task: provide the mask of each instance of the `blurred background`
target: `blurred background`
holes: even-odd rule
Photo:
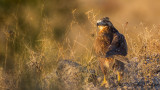
[[[18,89],[22,90],[35,89],[41,90],[42,89],[54,89],[59,87],[55,84],[56,80],[54,77],[55,73],[50,77],[51,83],[46,84],[46,75],[54,71],[59,60],[68,59],[81,63],[82,65],[86,65],[91,64],[89,68],[96,68],[99,66],[95,65],[96,59],[93,59],[94,55],[93,49],[93,45],[97,31],[96,22],[99,19],[103,17],[109,17],[114,26],[119,30],[119,32],[125,35],[129,48],[129,52],[128,57],[133,57],[141,55],[159,54],[160,46],[160,38],[159,40],[160,32],[160,0],[0,0],[0,66],[0,89]],[[147,49],[147,53],[142,53],[142,52]]]

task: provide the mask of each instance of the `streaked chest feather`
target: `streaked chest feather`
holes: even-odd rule
[[[95,48],[97,54],[105,54],[108,50],[109,45],[110,45],[113,38],[114,37],[110,34],[103,34],[99,35],[96,39]]]

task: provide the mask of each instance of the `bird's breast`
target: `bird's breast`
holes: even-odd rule
[[[109,45],[110,46],[112,39],[109,35],[101,35],[96,38],[95,47],[95,51],[96,53],[101,55],[105,55],[108,50]]]

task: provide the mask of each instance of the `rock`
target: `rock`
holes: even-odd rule
[[[123,86],[123,89],[127,90],[127,86]]]
[[[79,64],[75,62],[67,60],[61,60],[60,62],[59,60],[58,66],[56,71],[58,79],[59,83],[60,82],[62,89],[63,90],[77,90],[81,89],[88,90],[107,90],[105,89],[114,90],[143,90],[145,89],[150,90],[148,89],[158,90],[160,87],[160,77],[159,73],[154,77],[149,80],[145,80],[145,79],[142,75],[138,74],[138,70],[140,71],[141,68],[137,68],[138,64],[137,65],[134,61],[128,66],[126,65],[127,70],[128,68],[128,71],[124,72],[127,74],[123,77],[126,77],[126,79],[122,80],[122,84],[120,85],[118,85],[116,81],[115,74],[111,73],[108,80],[109,82],[109,87],[104,87],[106,86],[101,87],[100,84],[101,83],[103,79],[103,75],[101,76],[96,76],[95,71],[96,70],[88,69],[82,65]]]
[[[72,89],[72,90],[77,89],[81,89],[82,87],[82,85],[84,85],[86,81],[87,83],[91,82],[95,85],[97,81],[96,74],[95,76],[95,71],[93,70],[89,70],[81,65],[75,62],[67,60],[62,60],[60,61],[59,61],[58,65],[57,70],[56,72],[60,82],[61,82],[62,86],[66,88],[65,89],[69,90]]]
[[[131,87],[126,88],[129,90],[133,90],[135,88]]]
[[[89,84],[83,85],[83,89],[86,90],[101,90],[97,87],[93,85],[95,84],[91,83],[87,83]]]
[[[102,77],[97,77],[97,81],[100,83],[103,79]]]
[[[117,89],[118,90],[122,90],[122,87],[118,86]]]
[[[159,79],[156,77],[155,77],[152,79],[153,83],[154,86],[159,85]]]
[[[141,90],[141,86],[137,86],[136,88],[137,90]]]
[[[160,85],[158,86],[153,87],[153,90],[159,90],[160,86]]]

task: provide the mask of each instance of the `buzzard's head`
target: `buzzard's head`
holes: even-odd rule
[[[101,31],[105,30],[113,26],[111,22],[110,22],[108,17],[104,17],[106,18],[103,18],[97,21],[97,26],[100,30]]]

